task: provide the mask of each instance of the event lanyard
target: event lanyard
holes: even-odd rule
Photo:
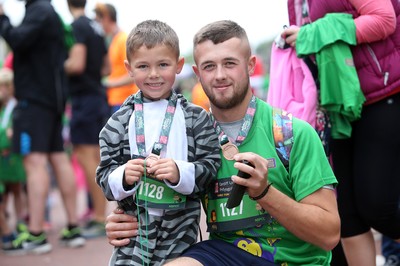
[[[243,142],[247,135],[251,127],[256,109],[256,97],[253,95],[248,105],[246,113],[242,124],[241,129],[236,139],[235,144],[239,145]],[[221,127],[214,117],[211,112],[210,116],[211,120],[216,131],[220,139],[225,135]],[[232,142],[232,140],[229,141]]]
[[[138,151],[140,155],[145,156],[146,150],[145,143],[144,124],[143,103],[142,94],[140,90],[134,97],[135,120],[135,124],[136,140]],[[164,146],[168,143],[168,138],[172,123],[177,103],[177,94],[173,91],[169,99],[161,129],[159,140],[159,142],[154,144],[156,146],[160,146],[160,152]]]

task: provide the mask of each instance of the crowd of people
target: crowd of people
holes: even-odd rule
[[[86,0],[66,0],[74,21],[66,26],[48,0],[26,0],[25,16],[20,26],[13,26],[0,5],[0,35],[10,47],[11,63],[5,60],[0,73],[0,229],[3,251],[7,254],[42,254],[52,251],[44,226],[47,200],[53,174],[61,193],[66,213],[65,227],[60,234],[60,242],[67,247],[79,248],[91,237],[107,236],[114,248],[108,265],[376,265],[376,247],[373,230],[383,235],[382,250],[388,265],[400,265],[400,180],[398,176],[399,124],[394,122],[400,109],[400,72],[396,64],[400,58],[400,6],[396,0],[288,1],[290,24],[280,35],[286,49],[290,49],[314,71],[314,81],[318,91],[317,106],[325,110],[330,122],[329,141],[323,142],[315,126],[266,101],[266,92],[255,88],[254,77],[259,72],[259,59],[252,51],[245,29],[231,19],[207,23],[193,36],[193,71],[198,80],[188,98],[175,90],[176,77],[181,73],[185,60],[180,54],[178,35],[167,23],[157,20],[146,20],[134,26],[128,35],[117,25],[117,12],[112,4],[96,4],[94,19],[85,14]],[[84,173],[93,214],[86,224],[81,224],[77,215],[76,179],[69,154],[65,151],[63,133],[66,104],[71,105],[70,134],[72,152]],[[18,219],[14,229],[7,220],[6,206],[11,191]],[[205,211],[209,240],[198,241],[201,208]],[[238,187],[245,192],[236,207],[227,204]],[[105,213],[107,200],[118,202],[118,206],[111,214]],[[67,46],[66,34],[69,29],[74,41]]]

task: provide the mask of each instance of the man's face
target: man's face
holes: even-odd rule
[[[233,38],[224,42],[215,45],[210,41],[206,41],[196,46],[194,52],[194,56],[196,63],[194,70],[199,78],[203,88],[212,105],[220,109],[230,109],[241,104],[249,90],[249,69],[251,72],[253,68],[251,65],[253,60],[248,58],[248,51],[245,44],[238,38]]]

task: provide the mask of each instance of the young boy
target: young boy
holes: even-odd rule
[[[220,165],[218,138],[205,110],[189,102],[181,95],[176,94],[172,88],[174,84],[176,75],[180,73],[185,60],[179,57],[179,40],[174,30],[165,23],[155,20],[146,20],[135,27],[127,38],[127,60],[125,64],[129,74],[140,89],[138,93],[129,97],[117,112],[113,114],[100,134],[101,159],[96,179],[109,200],[117,200],[120,206],[128,213],[138,218],[139,224],[138,236],[131,239],[129,245],[115,249],[109,265],[128,265],[160,265],[170,259],[177,257],[197,240],[200,212],[200,195],[213,179]]]

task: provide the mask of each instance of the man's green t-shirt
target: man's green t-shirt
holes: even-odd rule
[[[249,134],[239,147],[240,152],[254,152],[269,160],[268,180],[274,187],[295,200],[299,201],[324,186],[332,184],[336,186],[337,182],[327,159],[321,142],[315,130],[306,122],[293,117],[293,135],[294,141],[290,155],[290,168],[288,173],[278,156],[275,147],[273,133],[272,107],[257,98],[257,108]],[[219,232],[211,230],[209,239],[220,239],[231,243],[253,254],[284,265],[329,265],[331,258],[331,253],[298,238],[288,231],[258,206],[256,201],[247,200],[249,195],[245,194],[241,205],[232,209],[225,208],[223,203],[227,201],[228,193],[224,196],[220,192],[220,203],[208,204],[210,199],[216,195],[209,195],[206,201],[208,208],[207,222],[216,221],[229,221],[234,220],[235,216],[242,219],[249,212],[249,204],[243,205],[243,202],[253,202],[254,206],[260,213],[259,219],[255,218],[254,221],[263,220],[259,225],[248,228],[238,221],[240,225],[240,230]],[[237,174],[237,170],[233,166],[233,161],[225,160],[222,155],[222,164],[218,173],[218,180],[229,180],[231,175]],[[220,185],[227,182],[219,182]],[[217,188],[211,192],[217,192]]]

